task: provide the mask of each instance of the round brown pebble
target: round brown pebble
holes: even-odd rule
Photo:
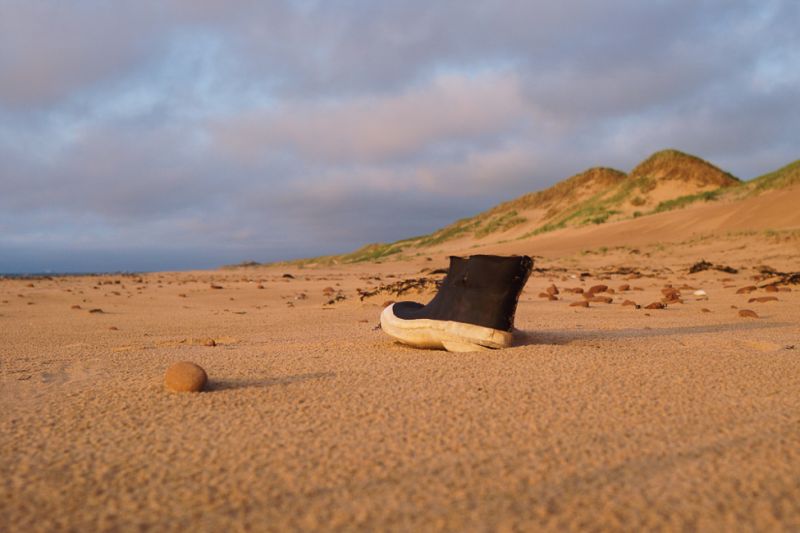
[[[754,311],[747,309],[743,309],[739,310],[739,317],[752,318],[759,318],[759,316]]]
[[[194,363],[186,361],[182,361],[174,364],[168,368],[165,374],[164,383],[167,388],[176,392],[198,392],[203,390],[207,382],[207,374],[202,368]]]

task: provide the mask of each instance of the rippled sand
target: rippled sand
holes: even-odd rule
[[[398,297],[382,293],[361,302],[355,291],[422,274],[419,270],[446,265],[443,255],[397,263],[301,269],[288,267],[87,278],[0,281],[0,401],[0,528],[12,531],[97,530],[418,530],[796,530],[800,529],[800,284],[788,291],[735,294],[743,286],[763,284],[752,267],[766,262],[779,269],[798,264],[797,244],[758,248],[758,240],[743,238],[738,252],[691,247],[604,251],[540,258],[518,309],[519,345],[508,350],[465,354],[415,350],[394,343],[376,327],[382,303]],[[211,390],[195,394],[168,393],[161,384],[165,368],[179,359],[201,364],[210,376]],[[642,305],[661,300],[665,284],[705,289],[708,300],[697,300],[687,288],[680,291],[684,301],[655,311],[621,306],[625,298]],[[599,284],[615,288],[628,283],[632,290],[610,294],[614,303],[569,307],[582,296],[562,290]],[[708,271],[688,276],[685,269],[703,254],[710,260],[746,268],[737,274]],[[538,297],[552,283],[561,289],[555,302]],[[643,275],[602,274],[627,265]],[[760,319],[739,317],[742,308],[754,310]],[[771,295],[778,301],[748,302],[751,298]],[[432,292],[404,296],[425,301]],[[340,290],[345,299],[328,305]]]

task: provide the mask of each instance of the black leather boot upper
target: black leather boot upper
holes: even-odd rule
[[[399,302],[394,304],[393,311],[398,318],[409,320],[420,319],[445,320],[472,324],[505,331],[511,331],[519,296],[530,274],[533,264],[532,258],[525,256],[514,256],[508,257],[485,255],[475,255],[468,258],[450,256],[450,268],[436,296],[426,306],[416,302]]]

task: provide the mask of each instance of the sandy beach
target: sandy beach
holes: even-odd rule
[[[550,252],[543,243],[517,312],[517,343],[511,349],[462,354],[412,349],[393,342],[376,327],[384,302],[400,299],[428,300],[434,289],[398,295],[383,291],[362,300],[358,295],[398,281],[427,276],[431,269],[447,266],[445,254],[367,264],[299,268],[291,265],[213,271],[0,281],[0,357],[2,373],[0,517],[9,531],[98,530],[498,530],[794,530],[800,528],[800,286],[784,283],[765,289],[776,280],[757,272],[763,264],[788,272],[800,256],[796,234],[783,239],[756,234],[629,248]],[[197,362],[210,374],[209,391],[173,394],[162,386],[165,368],[181,359]],[[606,284],[613,302],[571,307],[582,295],[564,290]],[[680,289],[682,302],[651,310],[643,307],[663,299],[663,287]],[[715,265],[736,267],[736,275],[712,269],[688,275],[688,268],[702,258]],[[551,284],[559,288],[558,301],[540,297]],[[741,317],[742,309],[753,310],[759,318]],[[643,308],[621,305],[629,299]]]
[[[0,0],[0,533],[451,532],[800,532],[800,94],[800,2],[478,1],[417,2]]]

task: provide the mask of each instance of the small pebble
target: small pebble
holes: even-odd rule
[[[753,318],[759,318],[759,316],[754,311],[747,309],[740,309],[738,313],[740,317]]]
[[[771,301],[778,301],[778,298],[773,296],[764,296],[766,297],[761,297],[749,298],[748,303],[756,302],[761,303],[763,303]]]
[[[198,392],[203,390],[207,383],[207,375],[204,369],[194,363],[186,361],[182,361],[174,364],[168,368],[165,374],[164,383],[167,389],[177,392]]]
[[[654,302],[644,307],[647,309],[663,309],[667,306],[664,303],[660,302]]]
[[[570,307],[583,307],[588,308],[589,306],[589,302],[585,300],[581,301],[578,301],[570,303]]]

